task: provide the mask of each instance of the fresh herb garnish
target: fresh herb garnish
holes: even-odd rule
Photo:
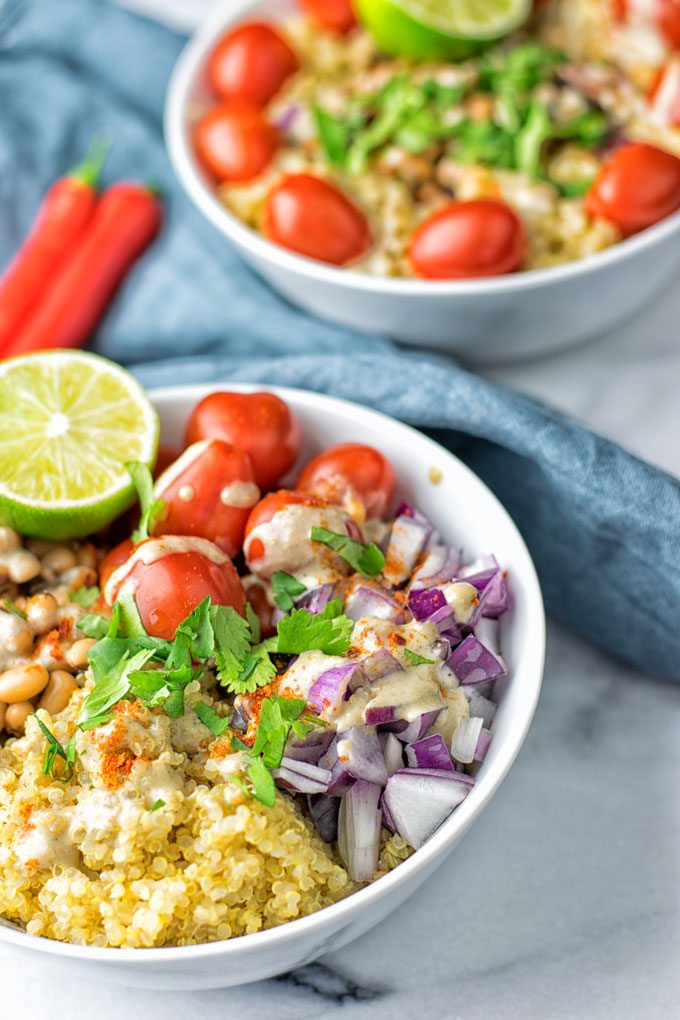
[[[75,623],[77,628],[88,637],[100,640],[106,636],[109,628],[109,621],[103,616],[96,614],[87,614]]]
[[[15,604],[12,600],[8,599],[4,599],[3,606],[5,610],[24,620],[28,620],[28,615]]]
[[[407,648],[403,648],[403,653],[409,663],[413,666],[424,664],[433,664],[435,660],[423,657]]]
[[[229,727],[230,723],[229,719],[222,717],[210,706],[204,702],[198,701],[194,706],[195,713],[201,722],[216,736],[222,735]]]
[[[232,745],[244,750],[244,764],[246,775],[250,782],[250,787],[236,779],[238,785],[250,796],[270,807],[275,803],[276,789],[270,770],[279,768],[291,730],[297,734],[296,727],[307,706],[305,700],[284,698],[274,695],[262,701],[256,739],[251,751],[241,741],[232,738]],[[306,734],[315,725],[305,721],[302,725]]]
[[[382,571],[385,563],[385,558],[378,546],[373,543],[365,544],[345,535],[334,532],[322,527],[312,527],[310,534],[310,538],[327,546],[348,562],[357,572],[370,576],[378,574]]]
[[[154,812],[165,806],[165,801],[159,798],[153,805],[150,810]]]
[[[47,742],[41,774],[48,775],[54,780],[65,783],[71,780],[74,773],[74,767],[77,755],[75,746],[76,734],[74,733],[65,748],[40,719],[35,715],[37,723],[45,737]],[[57,758],[61,759],[64,763],[60,775],[55,774],[54,768]]]
[[[164,517],[166,505],[163,499],[155,500],[153,478],[148,465],[140,462],[127,462],[126,466],[136,490],[140,506],[141,514],[139,525],[132,535],[132,539],[135,545],[150,536],[155,524]]]
[[[241,617],[232,607],[212,606],[211,616],[214,633],[214,652],[217,675],[221,686],[225,687],[229,693],[240,694],[250,693],[270,682],[276,674],[276,668],[269,658],[267,646],[253,644],[254,636],[250,621]]]
[[[150,649],[142,649],[130,658],[127,651],[113,666],[110,671],[97,682],[84,701],[76,723],[81,729],[88,730],[107,723],[111,719],[110,710],[130,692],[130,674],[139,671],[149,660],[153,654]]]
[[[271,577],[273,597],[279,607],[285,612],[290,611],[294,606],[294,597],[300,595],[306,591],[306,587],[292,575],[284,571],[275,571]]]
[[[98,586],[87,587],[83,586],[77,590],[69,593],[69,598],[70,602],[89,608],[97,601],[101,594],[100,590]]]
[[[320,614],[312,614],[304,609],[295,609],[280,621],[277,628],[278,636],[276,651],[280,653],[298,654],[305,651],[318,650],[328,655],[345,655],[350,646],[354,622],[342,614],[343,606],[341,600],[331,600]]]

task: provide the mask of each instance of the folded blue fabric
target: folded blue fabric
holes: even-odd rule
[[[45,189],[54,178],[80,160],[97,132],[105,132],[115,142],[104,175],[108,181],[127,176],[159,182],[167,199],[167,226],[162,237],[133,272],[92,344],[93,348],[132,367],[147,385],[234,379],[306,387],[359,401],[427,430],[466,461],[490,485],[514,516],[537,563],[549,613],[613,654],[649,672],[680,680],[680,486],[677,481],[537,402],[489,384],[442,358],[400,351],[385,339],[351,332],[310,317],[287,304],[245,267],[181,194],[164,153],[161,118],[166,82],[184,39],[166,28],[99,0],[34,0],[20,3],[12,24],[0,23],[0,265],[4,263],[26,233]]]

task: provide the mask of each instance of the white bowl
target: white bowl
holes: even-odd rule
[[[218,6],[184,48],[173,73],[166,98],[165,131],[167,148],[178,179],[193,202],[251,266],[289,300],[317,315],[354,329],[379,333],[411,344],[442,349],[479,364],[509,362],[567,347],[625,320],[678,272],[680,265],[680,213],[603,252],[558,267],[481,280],[441,282],[410,279],[381,278],[337,268],[286,251],[243,224],[222,205],[194,157],[189,128],[196,116],[213,102],[205,76],[206,59],[217,39],[230,27],[246,18],[259,17],[274,21],[284,21],[297,8],[293,0],[231,0]]]
[[[435,523],[449,543],[463,546],[469,558],[493,551],[509,574],[511,609],[502,619],[502,649],[510,675],[493,724],[494,739],[471,793],[421,849],[389,874],[346,899],[315,914],[277,928],[224,941],[193,946],[152,949],[111,949],[72,945],[30,935],[0,923],[0,945],[33,954],[36,961],[76,975],[109,982],[165,989],[192,989],[230,986],[266,978],[300,966],[351,941],[385,918],[430,876],[491,799],[518,754],[532,720],[541,685],[545,643],[545,620],[539,584],[527,548],[507,512],[482,482],[454,456],[415,430],[378,413],[338,399],[284,387],[274,390],[288,402],[301,422],[304,439],[303,459],[337,441],[362,441],[379,447],[394,465],[398,481],[398,495],[410,499]],[[151,396],[160,413],[163,443],[180,444],[186,420],[195,403],[215,386],[193,386],[153,390]],[[428,480],[428,471],[433,465],[442,471],[442,481],[436,485]],[[258,387],[228,384],[230,388],[248,392]]]

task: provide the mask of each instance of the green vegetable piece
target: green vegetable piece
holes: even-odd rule
[[[411,666],[415,666],[423,664],[432,664],[435,660],[423,657],[407,648],[403,648],[403,652],[407,660]]]
[[[165,801],[159,798],[155,802],[150,810],[154,812],[165,806]]]
[[[332,165],[343,169],[346,165],[351,133],[351,128],[347,121],[333,115],[318,106],[314,106],[313,112],[317,135],[324,154],[328,162]]]
[[[55,781],[66,783],[71,779],[74,773],[74,767],[77,755],[75,744],[75,733],[70,739],[65,749],[44,723],[34,714],[38,725],[46,739],[46,749],[41,774],[48,775]],[[54,767],[58,757],[63,760],[64,765],[60,775],[55,774]]]
[[[28,615],[22,610],[10,599],[4,599],[3,604],[3,609],[24,620],[28,620]]]
[[[128,694],[130,683],[129,678],[131,673],[141,669],[152,656],[152,650],[144,648],[128,659],[128,652],[113,667],[110,672],[101,678],[83,702],[77,723],[81,729],[91,729],[108,722],[110,709]]]
[[[279,607],[285,612],[290,611],[294,606],[294,597],[302,594],[306,591],[306,587],[292,575],[284,571],[275,571],[272,576],[272,590],[274,599]]]
[[[133,542],[136,544],[150,537],[156,523],[163,518],[166,507],[165,500],[154,500],[154,487],[152,474],[148,466],[140,462],[129,462],[125,465],[131,477],[138,496],[141,512],[139,525],[132,535]]]
[[[199,701],[194,706],[195,713],[200,720],[215,736],[219,736],[225,732],[229,727],[230,723],[228,719],[220,716],[211,706],[204,702]]]
[[[330,548],[349,563],[354,570],[365,575],[372,576],[380,573],[386,561],[383,554],[375,543],[364,544],[348,536],[337,533],[321,527],[312,527],[310,534],[310,538],[323,544]]]
[[[297,654],[310,650],[319,650],[328,655],[345,655],[350,646],[354,622],[342,614],[343,604],[338,600],[331,600],[321,613],[314,615],[303,609],[295,609],[280,621],[277,628],[278,637],[277,651],[290,654]]]
[[[84,586],[77,590],[69,593],[69,598],[70,602],[84,606],[85,608],[89,608],[97,601],[101,594],[100,590],[98,586],[88,587]]]

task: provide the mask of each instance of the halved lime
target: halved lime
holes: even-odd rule
[[[134,493],[125,462],[141,461],[153,467],[157,451],[159,426],[157,414],[138,382],[121,367],[101,357],[81,351],[51,350],[0,361],[0,522],[26,535],[55,539],[77,538],[94,532],[109,523],[133,502]]]
[[[458,60],[465,59],[518,28],[528,17],[532,5],[531,0],[353,0],[359,19],[373,36],[380,49],[388,54],[423,60]]]

